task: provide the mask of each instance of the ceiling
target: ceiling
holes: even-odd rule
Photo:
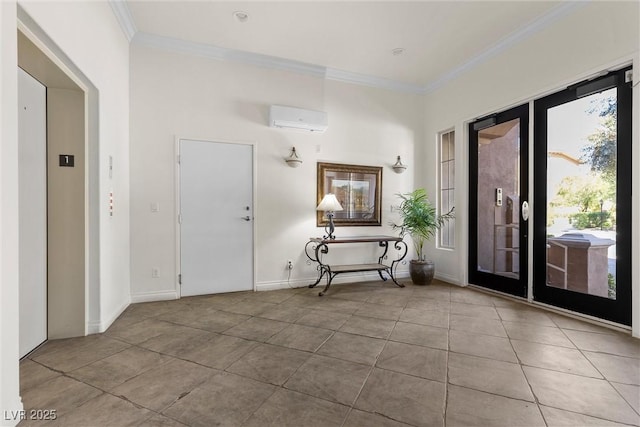
[[[426,90],[538,31],[542,31],[553,18],[567,12],[575,3],[556,1],[356,1],[281,1],[145,1],[127,0],[130,24],[136,37],[149,34],[200,45],[205,45],[241,53],[257,54],[284,60],[305,63],[362,78],[383,79],[411,87]],[[234,15],[235,10],[249,14],[247,22],[239,22]],[[404,52],[397,56],[391,52],[396,48],[403,48]]]

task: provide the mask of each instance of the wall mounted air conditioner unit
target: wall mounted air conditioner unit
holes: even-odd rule
[[[323,132],[327,129],[328,125],[327,113],[318,111],[307,110],[293,107],[289,107],[276,105],[271,105],[270,112],[269,126],[272,127],[294,129],[303,130],[313,132]]]

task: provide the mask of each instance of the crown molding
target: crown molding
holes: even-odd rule
[[[266,55],[243,51],[227,49],[224,59],[262,67],[294,72],[298,73],[311,75],[317,77],[323,77],[326,71],[325,67],[317,65],[296,61]]]
[[[513,32],[484,51],[462,64],[456,67],[427,85],[424,89],[425,94],[431,93],[442,87],[447,83],[453,80],[477,66],[540,31],[547,27],[557,20],[565,16],[588,3],[589,0],[584,1],[572,1],[564,2],[557,6],[547,13],[535,19],[528,24],[518,30]]]
[[[218,60],[224,60],[225,53],[226,49],[220,48],[210,45],[200,43],[188,42],[178,39],[141,32],[137,32],[130,43],[151,48],[192,55],[205,57]]]
[[[325,76],[325,67],[249,52],[219,47],[207,44],[194,42],[142,32],[137,32],[131,43],[139,45],[178,53],[187,54],[218,60],[238,62],[268,68],[289,71],[321,77]]]
[[[395,91],[422,95],[432,93],[460,76],[536,33],[546,28],[554,22],[588,3],[591,0],[565,1],[548,12],[515,31],[477,55],[424,86],[401,82],[389,79],[322,66],[255,53],[220,47],[137,31],[133,18],[125,0],[108,0],[125,35],[130,42],[142,46],[225,61],[232,61],[262,67],[305,74],[329,80]]]
[[[394,80],[347,71],[330,68],[326,68],[326,79],[336,81],[384,89],[401,92],[416,94],[425,94],[426,92],[424,87],[407,83],[399,82]]]
[[[109,4],[118,22],[128,41],[131,42],[133,38],[137,32],[137,28],[134,21],[130,11],[125,0],[109,0]]]
[[[207,44],[188,41],[141,32],[137,32],[132,40],[133,44],[146,47],[209,58],[217,60],[237,62],[267,68],[299,73],[330,80],[396,91],[418,94],[424,94],[424,87],[399,82],[388,79],[315,65],[266,55],[231,49],[223,48]]]

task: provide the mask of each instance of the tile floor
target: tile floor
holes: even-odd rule
[[[603,426],[640,425],[640,341],[607,329],[473,290],[437,283],[427,287],[408,286],[402,289],[381,281],[334,286],[322,299],[315,289],[304,288],[269,292],[227,294],[131,305],[105,334],[49,342],[21,362],[22,397],[26,409],[56,409],[56,421],[23,421],[19,426],[36,425],[79,426],[348,426]]]

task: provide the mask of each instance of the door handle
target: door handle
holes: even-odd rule
[[[522,205],[521,210],[522,217],[524,221],[527,221],[529,217],[529,206],[527,201],[523,201]]]
[[[241,218],[246,221],[250,221],[251,220],[250,216],[246,216]]]

